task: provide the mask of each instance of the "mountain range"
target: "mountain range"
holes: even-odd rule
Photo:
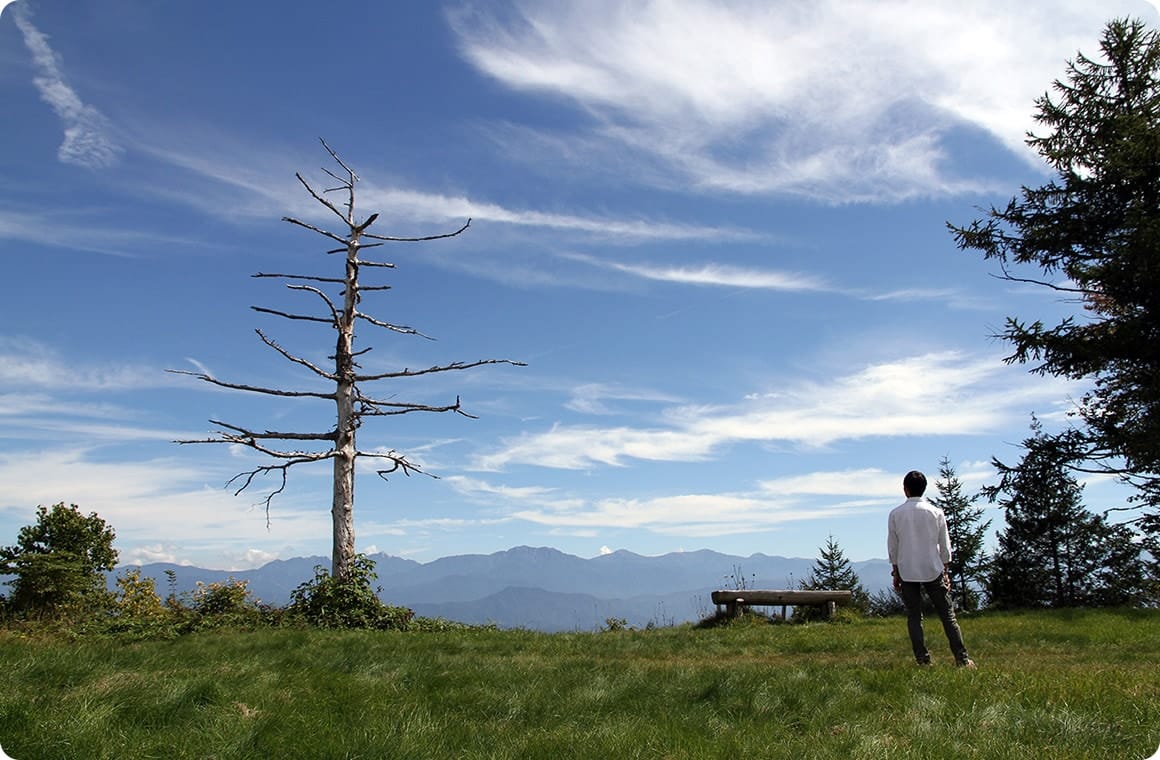
[[[486,555],[457,555],[422,563],[384,554],[372,554],[381,598],[387,603],[409,607],[419,615],[475,624],[491,623],[503,628],[522,628],[548,632],[598,630],[611,618],[624,620],[628,626],[670,625],[702,619],[712,613],[711,591],[728,588],[795,588],[813,569],[815,560],[757,554],[741,557],[703,550],[648,557],[621,550],[586,560],[551,548],[522,546]],[[274,561],[253,570],[222,571],[168,563],[153,563],[140,566],[141,576],[153,579],[160,596],[191,592],[199,581],[205,583],[245,580],[254,599],[276,606],[286,605],[294,588],[313,577],[315,565],[330,566],[329,557],[316,556]],[[868,592],[873,593],[890,586],[890,565],[884,558],[850,563]],[[109,583],[122,569],[111,572]]]

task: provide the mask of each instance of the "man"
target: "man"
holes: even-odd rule
[[[911,471],[903,479],[903,489],[907,500],[890,512],[888,523],[888,556],[893,568],[893,584],[902,596],[908,615],[908,631],[916,661],[921,665],[930,665],[930,654],[925,645],[923,628],[922,595],[924,591],[939,616],[957,665],[972,669],[976,666],[967,653],[955,615],[950,595],[950,576],[947,568],[952,556],[946,519],[943,512],[923,498],[927,483],[925,475],[918,471]]]

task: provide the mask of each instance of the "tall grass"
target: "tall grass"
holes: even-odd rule
[[[912,665],[902,619],[793,626],[743,623],[703,630],[686,626],[642,631],[561,634],[484,630],[432,633],[291,630],[207,631],[170,640],[127,642],[97,636],[73,640],[0,633],[0,746],[16,760],[39,758],[612,758],[790,757],[797,758],[1146,758],[1160,745],[1160,611],[1079,611],[981,615],[964,620],[964,633],[979,670],[955,669],[948,651],[929,670]],[[937,622],[928,630],[932,643],[943,644]]]

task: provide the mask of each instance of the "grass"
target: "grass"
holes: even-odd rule
[[[927,670],[911,664],[904,620],[894,619],[794,626],[741,623],[707,630],[685,626],[641,631],[559,634],[488,630],[430,633],[295,630],[207,631],[170,640],[128,642],[105,637],[70,639],[0,631],[0,746],[15,760],[39,758],[659,758],[751,757],[868,758],[1147,758],[1160,745],[1160,610],[991,613],[963,620],[964,633],[979,670],[957,670],[946,652]],[[927,635],[944,646],[936,620]]]

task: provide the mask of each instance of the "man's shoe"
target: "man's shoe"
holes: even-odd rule
[[[964,659],[956,661],[956,666],[962,668],[972,670],[978,669],[973,660],[969,658]]]

